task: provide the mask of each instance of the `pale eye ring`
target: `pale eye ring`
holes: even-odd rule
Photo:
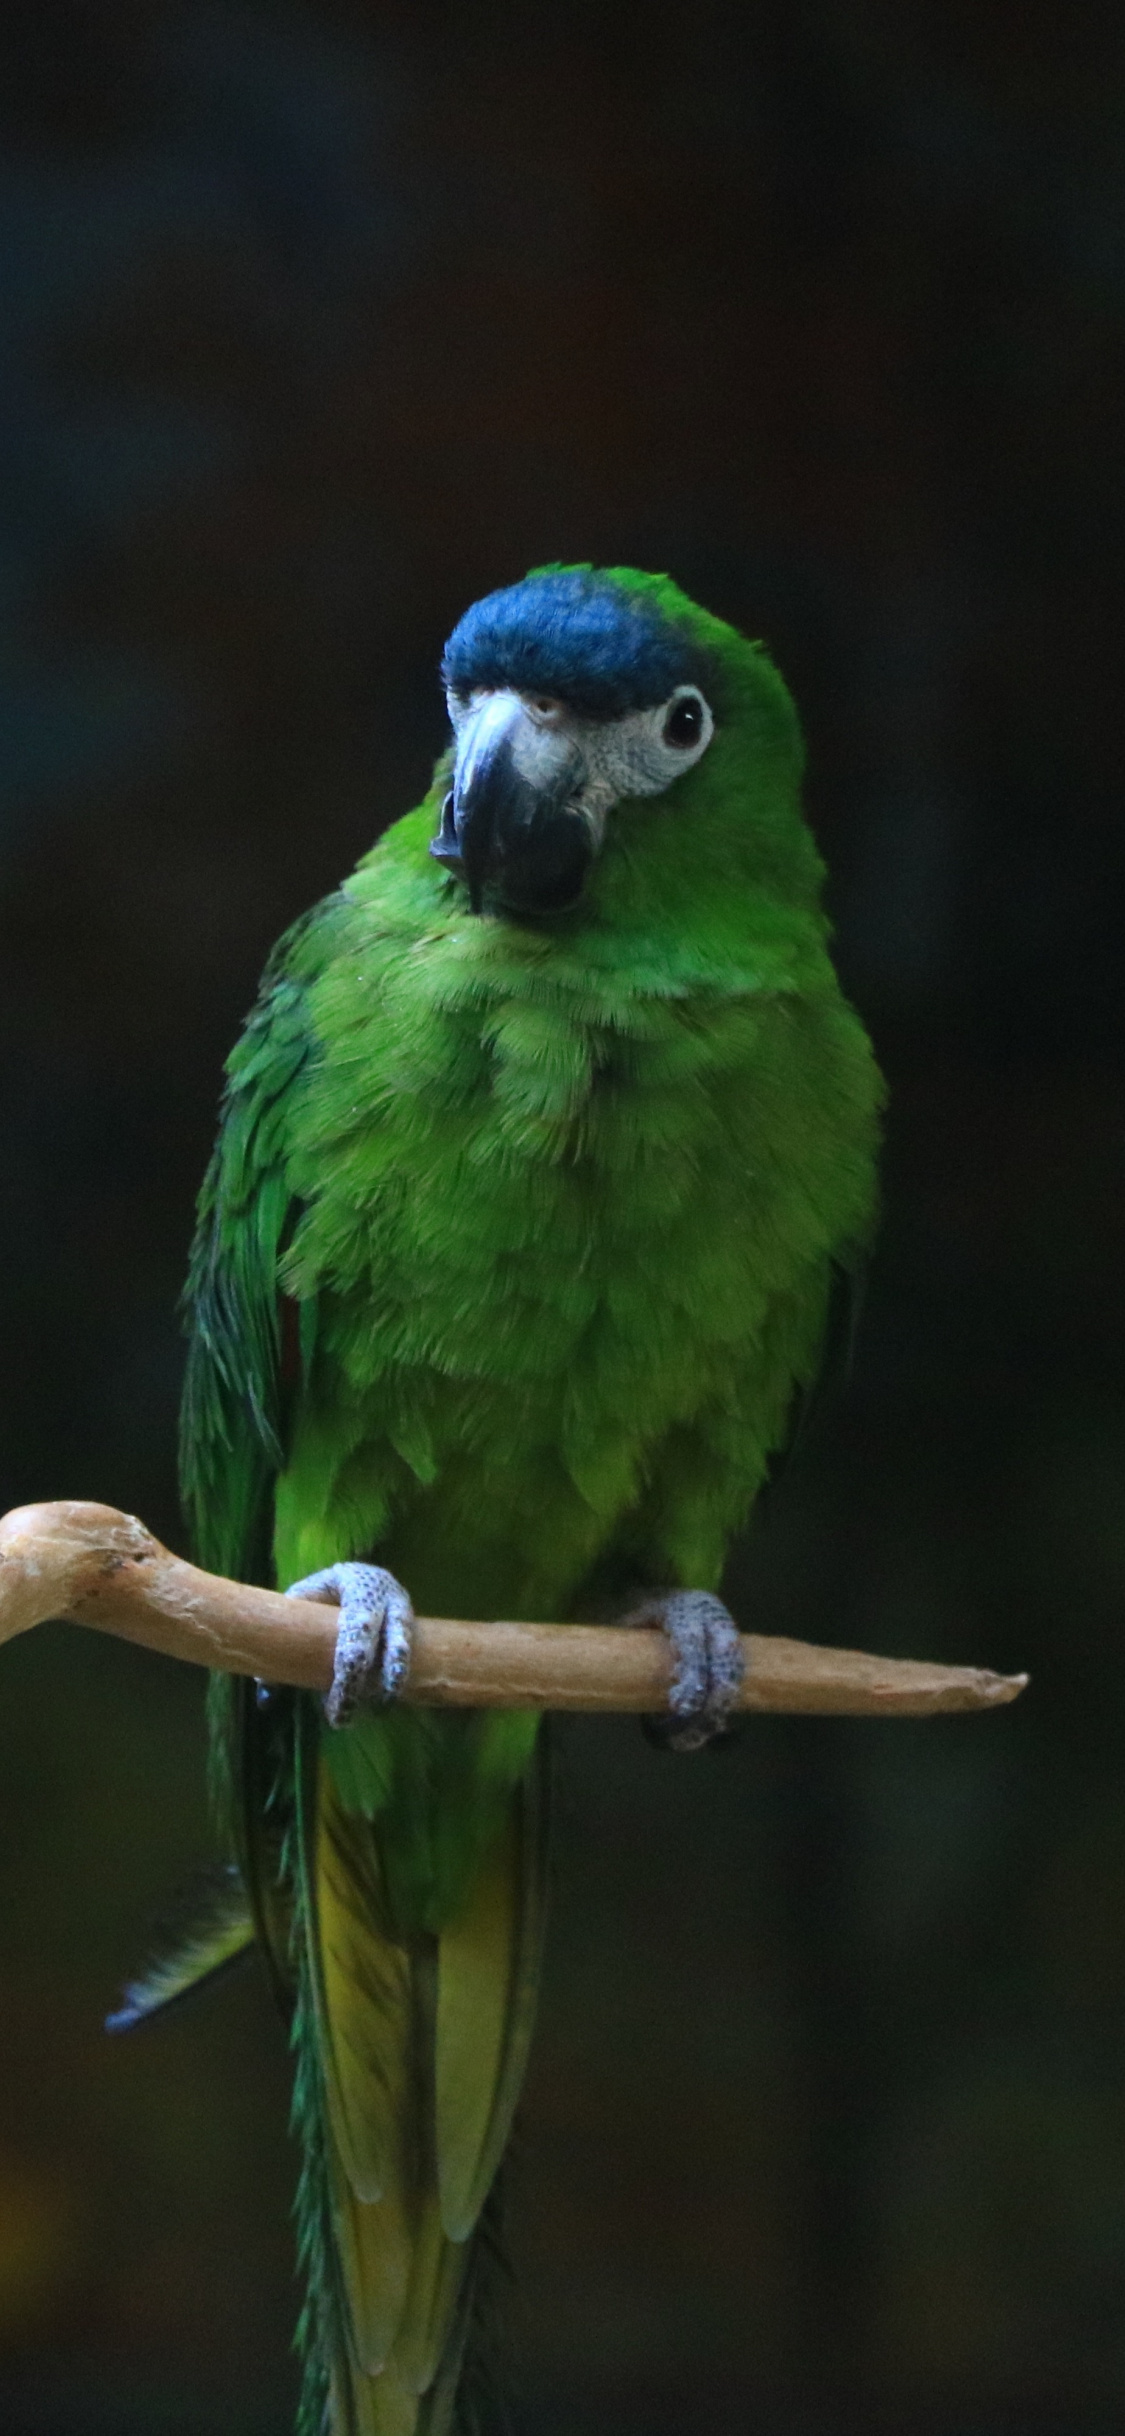
[[[693,750],[705,739],[707,716],[706,707],[702,697],[691,688],[685,688],[674,696],[666,711],[661,733],[663,743],[674,750],[685,752]]]

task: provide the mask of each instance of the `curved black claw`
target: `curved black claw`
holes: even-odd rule
[[[724,1604],[714,1594],[698,1591],[671,1592],[652,1602],[644,1621],[657,1620],[672,1644],[675,1664],[669,1696],[669,1716],[645,1720],[648,1736],[663,1747],[678,1752],[697,1752],[726,1733],[745,1669],[741,1633]]]
[[[332,1685],[324,1701],[325,1718],[333,1728],[348,1723],[362,1704],[383,1705],[399,1696],[409,1667],[414,1610],[408,1594],[394,1576],[382,1567],[356,1561],[343,1561],[289,1585],[286,1595],[339,1605],[340,1613]]]

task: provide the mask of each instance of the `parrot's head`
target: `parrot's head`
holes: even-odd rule
[[[575,907],[616,828],[616,807],[643,811],[666,799],[706,853],[702,807],[734,792],[744,805],[781,750],[795,780],[800,760],[799,736],[789,697],[763,651],[690,601],[668,578],[619,569],[549,567],[474,604],[454,629],[441,666],[454,737],[452,778],[430,854],[465,881],[472,909],[526,917],[559,915]]]

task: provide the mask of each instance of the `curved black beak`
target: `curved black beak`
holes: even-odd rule
[[[565,910],[577,901],[596,848],[591,825],[576,801],[586,772],[581,749],[572,735],[539,724],[516,693],[506,691],[487,694],[467,716],[459,731],[453,787],[443,806],[441,830],[429,848],[435,859],[465,874],[473,913],[481,913],[486,890],[512,911],[545,914]]]

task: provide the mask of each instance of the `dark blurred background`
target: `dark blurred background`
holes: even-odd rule
[[[106,1498],[182,1546],[174,1485],[178,1289],[226,1051],[274,935],[420,794],[444,728],[434,664],[466,603],[549,556],[656,566],[771,645],[802,706],[845,982],[871,1025],[892,1087],[883,1231],[852,1388],[763,1525],[743,1585],[745,1620],[811,1638],[1033,1670],[1027,1700],[999,1717],[910,1724],[762,1721],[721,1760],[662,1761],[627,1723],[566,1729],[552,1960],[516,2175],[517,2336],[525,2436],[1110,2436],[1125,2416],[1125,1392],[1122,1368],[1122,374],[1125,369],[1125,23],[1119,10],[999,0],[650,0],[647,6],[37,0],[0,21],[2,1030],[0,1507],[39,1495]],[[287,2057],[263,1989],[250,1979],[134,2042],[108,2043],[98,2027],[166,1892],[207,1851],[199,1679],[112,1642],[48,1626],[0,1659],[0,2423],[8,2436],[282,2436],[293,2400]]]

